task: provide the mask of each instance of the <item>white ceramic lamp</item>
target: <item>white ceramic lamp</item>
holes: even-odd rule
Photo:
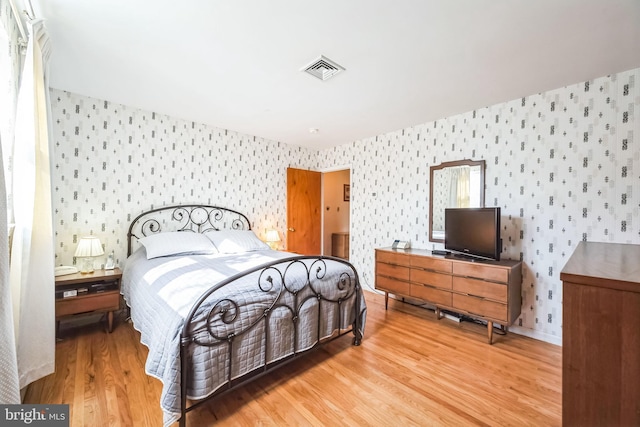
[[[101,243],[98,237],[94,236],[87,236],[81,238],[75,253],[75,256],[78,260],[80,264],[80,273],[90,273],[94,271],[94,258],[105,254]]]

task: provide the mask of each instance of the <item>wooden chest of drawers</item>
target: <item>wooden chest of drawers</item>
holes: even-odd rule
[[[376,271],[375,288],[385,292],[385,309],[388,305],[388,293],[421,300],[436,306],[436,315],[440,319],[440,309],[444,309],[487,321],[489,343],[492,342],[493,322],[506,326],[512,324],[521,313],[522,262],[509,260],[497,261],[474,261],[434,255],[429,251],[417,249],[399,250],[385,248],[376,250]]]
[[[562,363],[562,423],[564,427],[581,426],[640,426],[640,327],[640,245],[610,243],[580,242],[560,274],[560,278],[563,282]]]

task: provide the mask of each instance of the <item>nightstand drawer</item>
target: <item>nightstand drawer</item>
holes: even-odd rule
[[[56,318],[63,316],[94,311],[111,311],[119,309],[120,297],[120,293],[116,291],[114,292],[110,292],[86,295],[87,296],[73,297],[56,300]]]

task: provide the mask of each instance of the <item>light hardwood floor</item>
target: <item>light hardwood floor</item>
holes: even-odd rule
[[[361,346],[352,347],[350,334],[218,400],[192,411],[188,416],[188,426],[219,425],[223,426],[252,425],[280,426],[335,425],[493,426],[552,426],[561,424],[561,347],[514,334],[494,335],[494,345],[486,344],[486,327],[466,322],[458,324],[448,320],[437,321],[433,312],[396,301],[390,301],[389,311],[384,311],[384,297],[370,292],[365,293],[368,309],[365,337]],[[103,324],[91,324],[80,327],[61,329],[62,341],[56,345],[56,372],[32,384],[27,391],[25,403],[70,403],[71,426],[161,426],[162,415],[159,405],[161,382],[145,374],[144,367],[147,351],[131,324],[118,321],[112,334],[106,334]]]

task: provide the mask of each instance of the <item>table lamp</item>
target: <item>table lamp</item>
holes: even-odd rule
[[[105,254],[101,243],[98,237],[94,236],[87,236],[81,238],[75,253],[75,257],[79,260],[81,273],[92,273],[94,270],[94,258]]]
[[[277,243],[281,241],[278,231],[274,229],[270,229],[266,231],[266,243],[272,248],[270,249],[276,250],[277,248]]]

